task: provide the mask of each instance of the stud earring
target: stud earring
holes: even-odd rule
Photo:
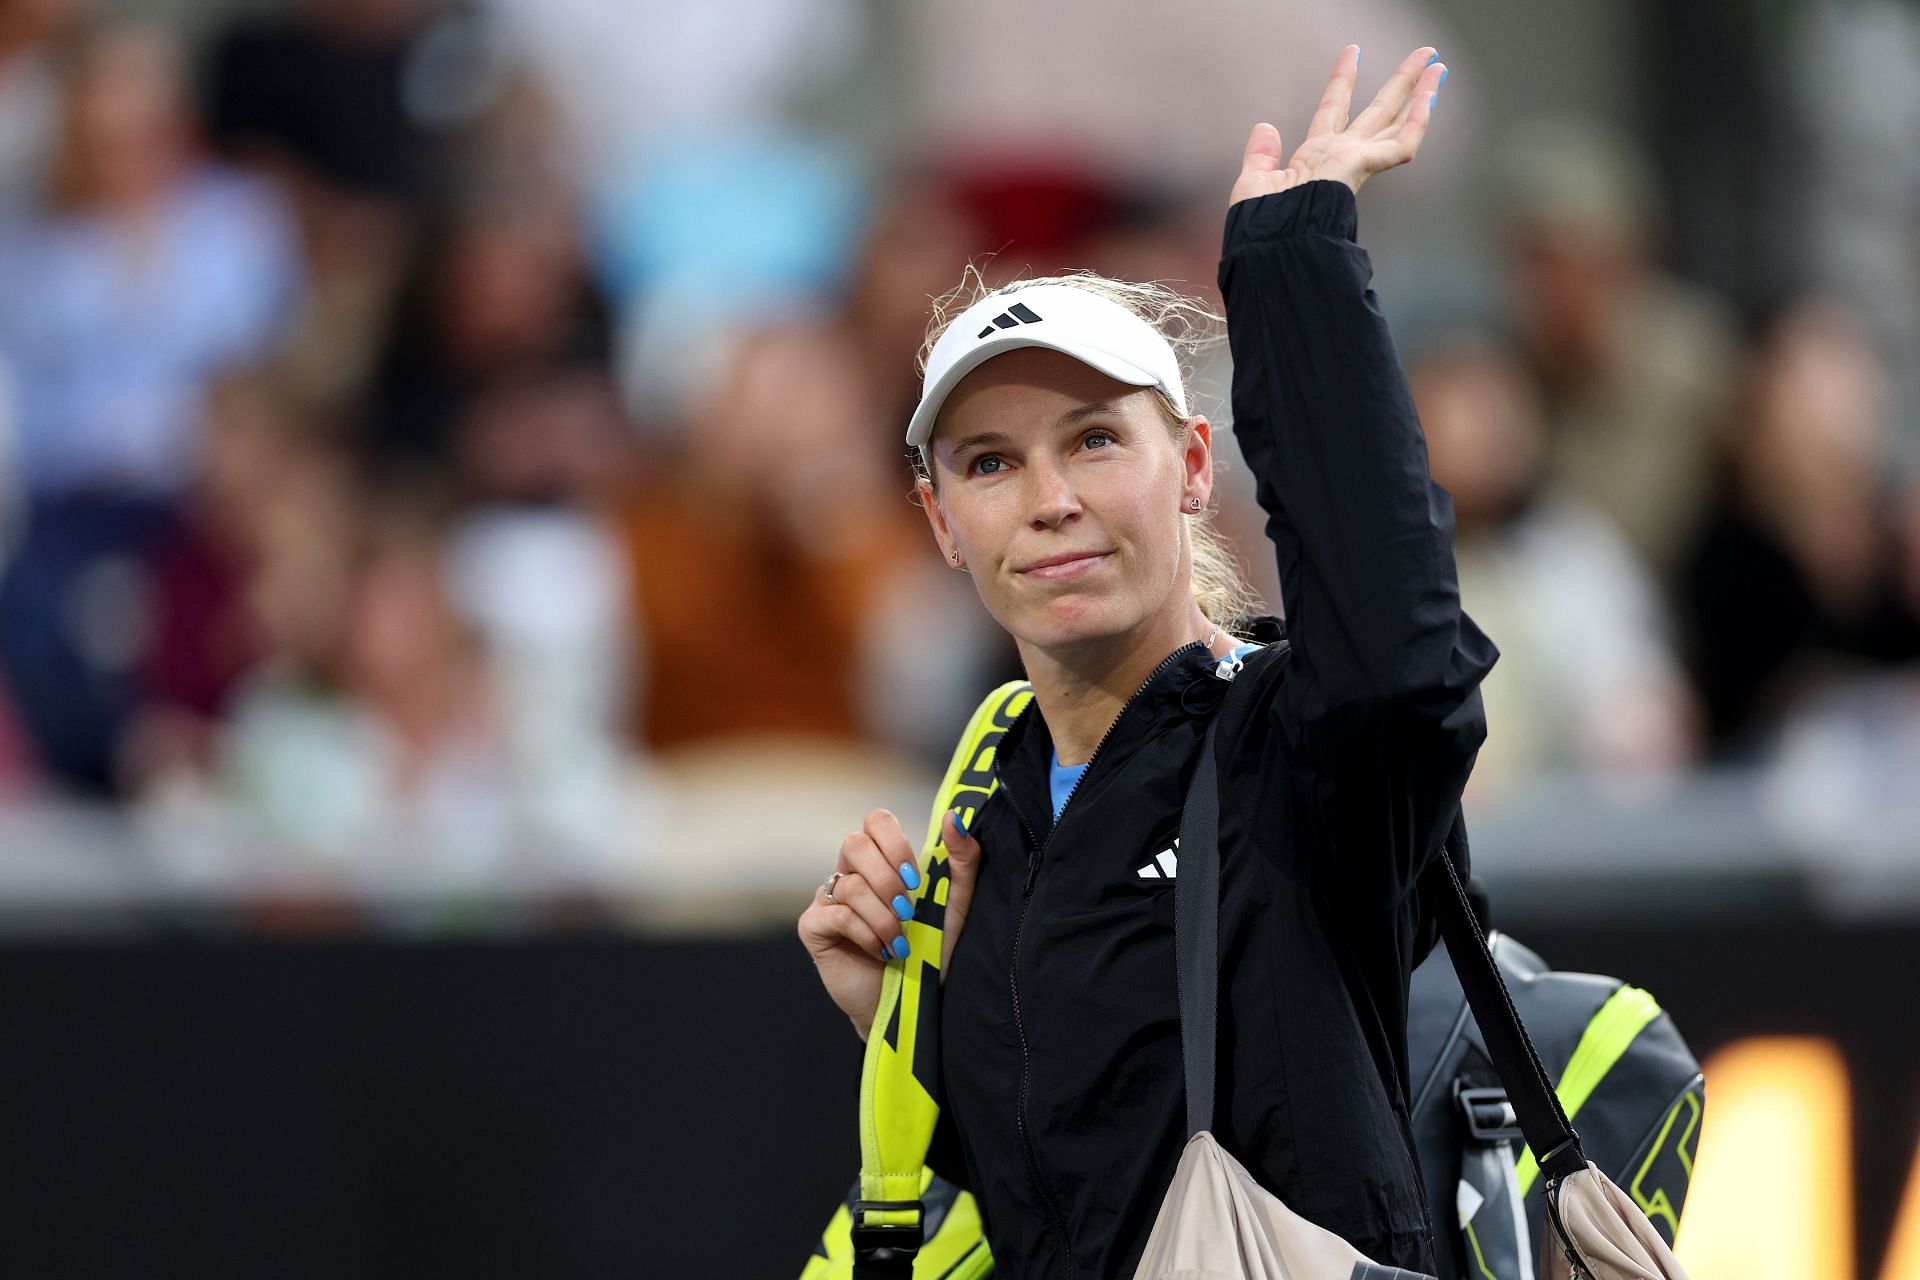
[[[1199,498],[1195,497],[1190,499],[1190,509],[1196,513],[1201,510],[1202,504]]]

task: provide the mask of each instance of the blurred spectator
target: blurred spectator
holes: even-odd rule
[[[639,429],[657,433],[681,418],[739,327],[789,320],[821,310],[845,278],[869,200],[868,157],[842,140],[796,123],[803,106],[846,75],[865,44],[866,6],[857,0],[715,0],[699,5],[607,5],[594,0],[486,0],[504,55],[535,78],[562,125],[551,151],[566,156],[577,197],[589,214],[596,271],[617,315],[620,385]],[[750,173],[753,191],[773,198],[742,198],[741,175]]]
[[[949,165],[948,179],[956,201],[977,224],[979,243],[988,250],[979,266],[990,284],[998,286],[1019,277],[1053,274],[1087,266],[1086,255],[1096,238],[1118,226],[1128,211],[1131,186],[1108,169],[1069,155],[1031,155],[1008,151],[976,156]]]
[[[505,835],[510,781],[479,645],[455,608],[443,573],[441,516],[417,488],[396,486],[360,503],[342,539],[306,548],[338,613],[317,610],[308,629],[240,692],[221,760],[224,775],[245,808],[264,822],[273,836],[302,848],[344,859],[393,823],[418,832],[425,849],[461,857],[496,858]]]
[[[498,408],[488,438],[519,428],[520,448],[492,439],[462,481],[479,506],[455,516],[449,477],[393,467],[379,474],[353,467],[349,450],[287,397],[284,379],[250,376],[229,380],[214,394],[204,470],[153,556],[140,711],[120,750],[120,777],[151,800],[190,799],[217,782],[282,845],[360,870],[413,841],[469,870],[494,867],[515,848],[536,847],[548,861],[602,852],[624,837],[620,728],[628,609],[618,542],[584,514],[559,503],[583,492],[581,439],[603,438],[612,397],[603,380],[597,395],[529,390]]]
[[[488,695],[498,710],[516,796],[516,819],[524,832],[544,841],[560,840],[570,850],[601,855],[632,836],[621,821],[626,789],[636,783],[628,774],[624,717],[633,651],[628,573],[617,534],[583,512],[557,506],[501,506],[479,509],[460,520],[448,549],[448,572],[453,601],[483,642],[488,658]]]
[[[271,174],[290,192],[298,210],[314,286],[300,347],[300,373],[319,394],[348,394],[362,377],[416,236],[422,211],[448,191],[456,172],[452,135],[491,102],[500,78],[485,31],[469,9],[435,0],[302,0],[277,12],[245,17],[219,37],[211,53],[206,98],[211,133],[226,155]]]
[[[1872,326],[1897,390],[1903,439],[1897,442],[1909,462],[1920,460],[1920,256],[1920,149],[1911,145],[1920,117],[1920,10],[1905,0],[1850,0],[1807,5],[1788,30],[1797,47],[1783,71],[1792,95],[1794,134],[1787,142],[1797,163],[1773,168],[1791,187],[1801,214],[1785,227],[1794,261],[1811,281],[1857,308]],[[1780,140],[1768,139],[1770,154],[1779,154]]]
[[[92,489],[161,493],[177,491],[191,473],[204,390],[212,375],[270,353],[284,334],[299,292],[300,266],[286,211],[269,187],[198,158],[178,49],[155,30],[122,27],[96,30],[70,47],[64,66],[63,147],[51,188],[37,206],[0,225],[0,355],[13,373],[22,471],[28,490],[41,495]]]
[[[1494,727],[1476,762],[1472,786],[1483,797],[1538,772],[1583,769],[1656,773],[1679,766],[1691,755],[1694,716],[1683,674],[1671,650],[1665,618],[1652,581],[1611,524],[1579,502],[1542,486],[1544,442],[1538,401],[1516,359],[1485,340],[1458,337],[1434,347],[1415,362],[1410,375],[1436,478],[1453,496],[1462,601],[1474,618],[1501,645],[1502,658],[1483,686],[1489,723]]]
[[[52,43],[82,10],[86,0],[13,0],[0,8],[0,209],[12,210],[39,196],[51,163],[59,129],[59,84]]]
[[[305,0],[285,11],[244,19],[218,41],[211,55],[207,117],[216,140],[235,154],[298,173],[342,194],[408,203],[430,192],[441,178],[427,104],[419,99],[429,70],[422,65],[440,0]]]
[[[735,331],[822,315],[846,280],[872,200],[864,158],[836,140],[771,126],[762,130],[680,138],[656,147],[641,166],[606,186],[594,214],[597,264],[619,314],[621,382],[640,427],[653,433],[672,428],[727,354]],[[758,190],[779,193],[774,200],[741,199],[741,175],[749,171]]]
[[[1652,181],[1640,160],[1623,144],[1590,127],[1545,123],[1521,133],[1505,156],[1504,195],[1521,351],[1542,393],[1547,433],[1546,473],[1555,490],[1585,500],[1616,523],[1665,589],[1671,590],[1709,489],[1712,445],[1737,373],[1733,321],[1720,301],[1663,273],[1653,257],[1658,214]]]
[[[1889,482],[1894,400],[1890,378],[1861,317],[1830,302],[1810,298],[1783,310],[1750,368],[1745,410],[1728,439],[1729,465],[1725,490],[1695,552],[1687,578],[1694,637],[1694,666],[1717,743],[1733,748],[1777,725],[1785,712],[1822,685],[1851,670],[1920,657],[1920,572],[1916,572],[1915,516]]]
[[[285,574],[293,548],[343,536],[348,477],[341,452],[291,405],[280,379],[252,373],[226,379],[211,395],[201,469],[179,512],[157,541],[149,563],[150,623],[138,685],[140,707],[119,749],[118,779],[134,793],[155,793],[205,777],[214,768],[220,724],[242,679],[276,651],[299,653],[337,605],[326,574],[307,574],[312,557],[293,554],[294,574]]]
[[[608,4],[595,0],[486,0],[512,55],[533,70],[559,104],[568,127],[582,191],[591,196],[608,184],[623,185],[656,163],[655,146],[665,141],[730,136],[748,142],[791,119],[800,106],[845,75],[865,44],[865,6],[857,0],[708,0],[701,4]],[[767,148],[762,159],[778,159],[777,149]]]
[[[630,452],[625,419],[610,377],[603,371],[587,366],[531,371],[522,376],[499,378],[473,396],[456,423],[451,462],[463,500],[477,505],[537,509],[591,506],[609,490],[627,466]]]
[[[924,518],[911,508],[895,450],[876,443],[889,438],[852,348],[835,329],[813,325],[766,330],[741,340],[730,366],[689,420],[678,455],[651,471],[626,512],[626,536],[638,594],[639,636],[649,658],[636,721],[647,745],[663,750],[732,736],[782,734],[860,741],[868,736],[861,694],[869,631],[904,565],[940,566],[926,551]]]
[[[605,852],[627,835],[621,818],[624,790],[635,784],[626,766],[625,712],[636,653],[628,567],[617,527],[601,516],[599,501],[624,472],[630,441],[610,377],[602,370],[579,366],[496,380],[472,400],[459,427],[455,456],[460,492],[469,505],[452,528],[447,562],[454,600],[490,654],[490,689],[501,715],[525,823],[576,850]]]
[[[147,558],[170,524],[172,506],[198,466],[207,387],[222,371],[272,353],[296,302],[301,273],[285,212],[270,188],[197,158],[177,49],[158,31],[103,26],[68,44],[62,64],[62,149],[47,192],[0,224],[0,357],[12,389],[13,457],[28,512],[0,585],[0,669],[41,759],[54,774],[88,787],[110,786],[117,740],[132,710],[150,619]]]
[[[884,195],[859,247],[842,308],[843,323],[863,365],[863,377],[888,425],[899,423],[901,436],[920,395],[920,379],[915,363],[927,321],[930,301],[956,285],[971,254],[988,241],[948,184],[918,173],[897,178]]]
[[[170,513],[150,497],[100,501],[60,497],[35,504],[0,580],[0,680],[11,692],[13,709],[41,770],[49,777],[92,792],[109,792],[115,784],[115,758],[120,737],[138,703],[139,671],[148,634],[151,585],[146,572],[146,557],[169,529]]]
[[[366,425],[370,452],[381,457],[436,461],[448,457],[462,422],[489,388],[527,383],[573,372],[600,373],[609,365],[610,327],[606,310],[586,277],[566,208],[545,202],[508,200],[461,208],[422,242],[372,385]]]

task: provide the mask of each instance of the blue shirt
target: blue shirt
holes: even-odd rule
[[[29,491],[41,495],[99,486],[177,493],[197,471],[207,388],[219,375],[275,353],[295,317],[302,273],[293,214],[264,181],[209,167],[182,179],[154,209],[151,222],[139,231],[104,214],[19,212],[0,223],[0,373],[10,390],[17,443],[17,472]]]
[[[1054,818],[1057,821],[1067,802],[1068,798],[1086,770],[1091,760],[1073,765],[1064,765],[1060,762],[1056,751],[1052,754],[1050,772],[1050,787]],[[1224,660],[1241,659],[1245,654],[1261,646],[1253,642],[1243,642],[1235,647]]]

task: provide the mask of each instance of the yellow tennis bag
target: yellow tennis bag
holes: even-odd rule
[[[941,834],[942,813],[954,809],[969,824],[998,785],[992,767],[1001,738],[1032,697],[1030,684],[1018,680],[999,687],[980,704],[958,744],[933,807],[922,855],[923,881],[914,895],[914,914],[904,927],[911,948],[907,959],[888,962],[864,1061],[860,1105],[861,1172],[858,1184],[833,1216],[802,1273],[802,1280],[976,1280],[991,1273],[993,1265],[973,1196],[934,1176],[925,1163],[939,1113],[939,991],[945,909],[951,880]]]

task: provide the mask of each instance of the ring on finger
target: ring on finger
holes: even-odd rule
[[[827,903],[837,905],[837,901],[834,896],[834,890],[839,880],[848,873],[844,871],[834,871],[823,883],[824,898]]]

